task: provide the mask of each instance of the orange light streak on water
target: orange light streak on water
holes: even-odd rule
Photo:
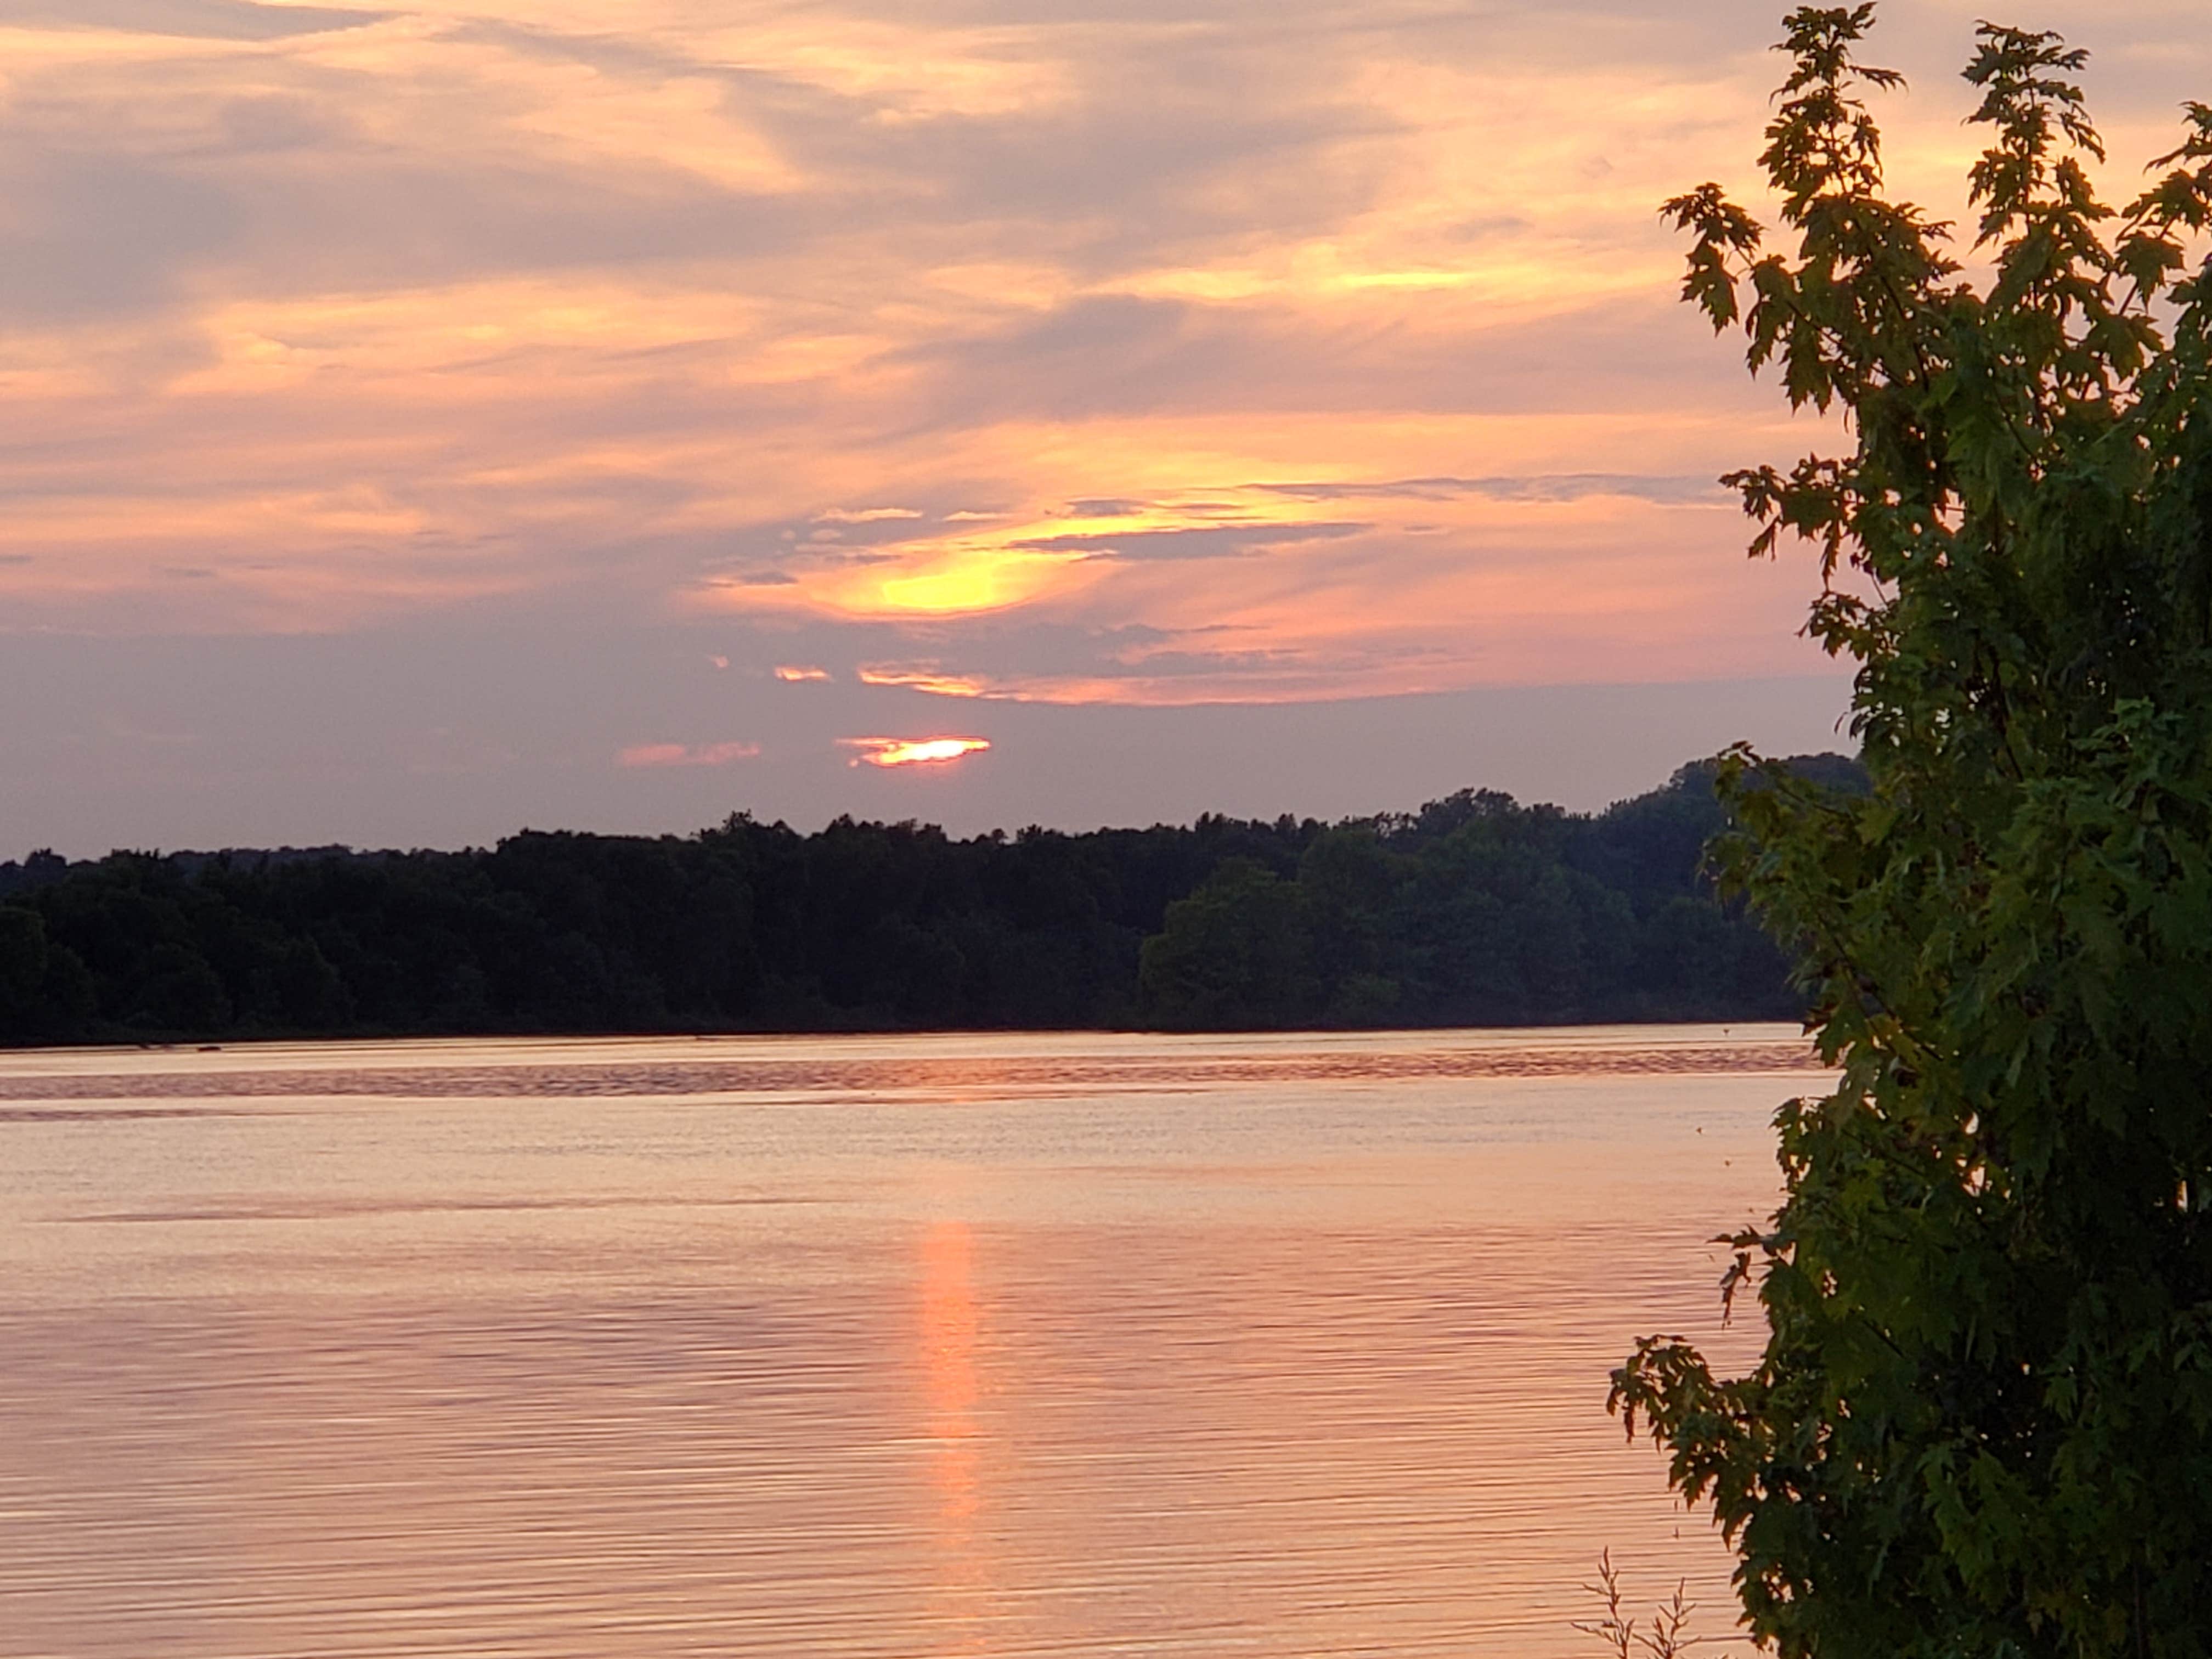
[[[930,1474],[937,1506],[933,1539],[938,1558],[938,1590],[925,1626],[942,1634],[944,1653],[963,1655],[988,1651],[988,1632],[994,1584],[983,1525],[982,1455],[978,1419],[978,1304],[973,1275],[974,1237],[967,1222],[936,1222],[921,1231],[917,1253],[920,1343]]]

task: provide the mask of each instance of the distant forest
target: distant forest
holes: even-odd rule
[[[741,815],[686,838],[524,832],[486,851],[359,852],[341,848],[114,854],[76,863],[45,853],[0,866],[0,1042],[15,1044],[390,1035],[1095,1028],[1213,1030],[1788,1018],[1802,1012],[1782,955],[1747,918],[1716,899],[1702,871],[1702,847],[1724,824],[1705,763],[1683,767],[1664,787],[1589,816],[1470,789],[1403,813],[1339,822],[1204,817],[1189,826],[951,838],[930,825],[836,821],[811,836]],[[1839,787],[1863,787],[1856,763],[1831,754],[1792,763]]]

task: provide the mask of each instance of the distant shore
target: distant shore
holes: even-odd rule
[[[951,837],[928,825],[836,821],[811,836],[740,815],[687,838],[525,832],[487,850],[398,853],[334,848],[115,854],[74,863],[44,854],[0,866],[0,1044],[229,1042],[258,1038],[994,1030],[1403,1029],[1795,1018],[1802,1010],[1782,955],[1751,920],[1717,899],[1703,872],[1703,848],[1725,825],[1706,763],[1694,763],[1657,790],[1588,815],[1468,789],[1408,812],[1338,822],[1203,817],[1188,826]],[[1856,763],[1829,755],[1794,763],[1839,787],[1855,787]]]

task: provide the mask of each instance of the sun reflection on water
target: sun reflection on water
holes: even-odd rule
[[[925,1228],[918,1243],[919,1337],[925,1431],[928,1438],[930,1482],[935,1512],[932,1534],[938,1559],[937,1593],[927,1622],[945,1637],[944,1652],[965,1654],[983,1650],[994,1584],[983,1523],[982,1438],[978,1411],[981,1391],[978,1368],[979,1309],[975,1284],[973,1230],[965,1220],[941,1220]]]

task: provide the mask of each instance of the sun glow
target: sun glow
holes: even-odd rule
[[[855,767],[865,764],[883,768],[896,768],[922,764],[939,764],[958,761],[968,755],[989,750],[993,746],[988,739],[969,737],[946,737],[914,740],[877,737],[840,738],[839,744],[856,751],[849,764]]]
[[[933,559],[915,574],[884,577],[872,583],[876,610],[894,613],[951,614],[985,611],[1018,605],[1042,592],[1071,560],[1062,556],[1041,555],[1024,550],[963,549],[948,556]]]

